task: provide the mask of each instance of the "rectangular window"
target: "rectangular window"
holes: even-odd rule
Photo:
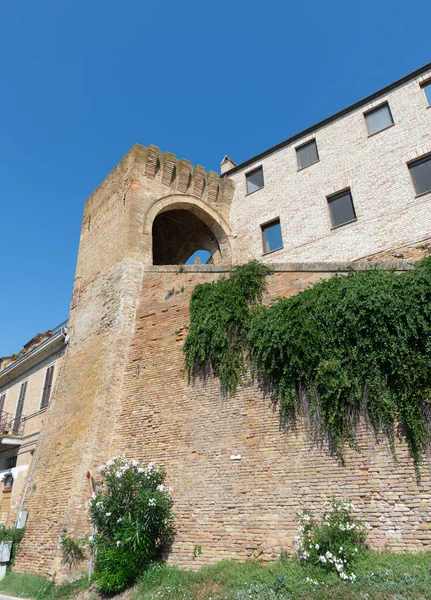
[[[374,109],[364,114],[366,120],[369,133],[371,135],[387,128],[394,123],[390,109],[389,104],[385,103],[385,104]]]
[[[281,230],[280,220],[276,219],[266,224],[261,226],[262,231],[264,254],[272,251],[283,247],[282,235]]]
[[[411,163],[408,165],[412,178],[417,195],[425,193],[431,191],[431,155],[424,158]]]
[[[422,88],[424,92],[429,106],[431,106],[431,82],[428,82],[422,86]]]
[[[2,394],[0,397],[0,415],[4,410],[4,406],[5,402],[6,394]]]
[[[17,456],[12,456],[14,457],[7,458],[5,461],[5,469],[11,469],[15,467],[17,462]]]
[[[296,148],[298,168],[301,169],[310,165],[320,160],[319,159],[316,141],[313,140],[309,142],[297,148]]]
[[[246,174],[247,194],[251,193],[263,187],[264,185],[263,173],[263,169],[264,168],[260,167]]]
[[[334,227],[356,220],[356,216],[350,189],[343,192],[327,198],[333,228]]]
[[[48,405],[52,386],[53,375],[54,369],[54,364],[46,369],[45,380],[43,390],[41,403],[40,408],[44,408]]]
[[[18,402],[16,410],[15,417],[13,424],[12,433],[16,435],[19,433],[21,422],[25,397],[27,386],[27,380],[21,384]]]

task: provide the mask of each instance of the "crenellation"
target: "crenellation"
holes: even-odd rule
[[[388,268],[402,273],[431,252],[431,190],[417,198],[406,162],[431,154],[431,111],[426,108],[419,81],[431,74],[431,64],[418,73],[237,167],[227,155],[222,162],[222,177],[154,146],[134,146],[86,201],[69,320],[70,342],[49,420],[43,420],[36,467],[24,502],[29,514],[27,530],[15,569],[64,577],[58,538],[63,526],[80,536],[91,531],[84,505],[90,495],[86,474],[117,453],[144,461],[154,460],[167,471],[168,484],[173,488],[177,533],[168,560],[189,569],[223,559],[274,558],[282,551],[293,553],[296,531],[295,514],[301,505],[319,511],[327,495],[349,496],[372,527],[368,541],[373,548],[418,551],[431,549],[431,469],[426,456],[419,480],[404,440],[396,439],[397,464],[385,442],[362,422],[358,436],[361,454],[347,448],[343,465],[329,450],[327,440],[310,436],[306,420],[298,422],[296,430],[283,430],[273,403],[251,379],[231,398],[221,398],[217,379],[186,381],[182,348],[189,323],[189,302],[195,286],[228,277],[233,266],[257,258],[271,267],[264,303],[269,304],[281,296],[292,296],[320,281],[353,269]],[[327,197],[348,187],[351,191],[356,217],[333,227]],[[395,124],[370,136],[363,113],[385,100],[389,103]],[[320,159],[299,170],[296,148],[315,138]],[[263,241],[269,224],[280,227],[282,247],[271,248]],[[246,190],[246,174],[263,165],[263,186]],[[208,252],[207,264],[193,263],[196,251]],[[203,554],[193,558],[194,546],[201,545]],[[36,419],[30,433],[37,434]]]

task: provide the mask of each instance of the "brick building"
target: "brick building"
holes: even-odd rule
[[[52,329],[36,335],[24,346],[19,354],[0,358],[0,476],[1,482],[0,523],[12,526],[23,492],[25,480],[31,466],[38,440],[45,421],[45,416],[55,384],[67,343],[67,321]]]
[[[267,299],[294,294],[312,283],[348,268],[366,268],[376,260],[393,261],[389,265],[401,271],[409,267],[406,261],[429,254],[431,234],[431,64],[237,167],[227,155],[223,160],[221,176],[153,147],[134,146],[86,201],[69,321],[70,345],[35,462],[24,503],[29,515],[26,535],[15,568],[53,574],[61,571],[58,537],[63,527],[76,534],[90,531],[84,505],[90,493],[85,473],[119,452],[144,461],[154,460],[166,469],[175,502],[177,533],[169,559],[185,566],[196,566],[223,558],[277,555],[281,549],[292,551],[296,512],[301,504],[315,509],[329,493],[343,494],[356,502],[372,528],[368,537],[373,546],[417,550],[431,547],[431,500],[429,463],[418,480],[403,440],[397,441],[398,465],[385,444],[364,427],[360,435],[361,455],[349,450],[342,466],[324,444],[313,444],[301,427],[295,432],[282,432],[272,405],[251,382],[229,400],[220,398],[217,380],[187,384],[183,371],[182,346],[187,327],[189,299],[196,284],[215,280],[235,265],[256,258],[271,265]],[[206,265],[184,264],[198,250],[206,250],[211,257]],[[203,552],[193,561],[193,548],[199,544]]]

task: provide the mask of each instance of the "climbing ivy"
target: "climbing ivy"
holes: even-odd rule
[[[233,395],[245,375],[247,362],[246,345],[250,324],[251,309],[261,303],[263,291],[267,288],[265,278],[270,269],[257,261],[252,262],[234,268],[229,279],[222,279],[216,282],[197,285],[191,297],[190,308],[191,321],[188,335],[184,344],[185,364],[190,379],[197,376],[204,377],[211,375],[219,376],[222,393]]]
[[[235,269],[230,279],[198,286],[192,296],[190,308],[191,320],[190,330],[185,345],[186,367],[190,375],[218,375],[223,392],[234,394],[250,366],[252,373],[279,404],[283,419],[295,418],[300,411],[320,433],[326,433],[340,455],[346,443],[357,449],[356,430],[360,415],[364,415],[375,430],[386,434],[394,454],[394,439],[397,425],[406,439],[411,454],[417,466],[430,441],[431,423],[431,257],[417,264],[413,269],[401,274],[380,268],[363,271],[351,271],[346,275],[338,275],[316,284],[293,297],[280,299],[267,308],[261,305],[267,269],[256,261]]]

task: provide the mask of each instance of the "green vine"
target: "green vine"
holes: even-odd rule
[[[230,279],[222,279],[217,282],[197,285],[191,297],[190,306],[191,323],[184,347],[185,357],[185,365],[189,375],[189,380],[197,376],[202,377],[213,375],[219,377],[222,393],[233,395],[246,374],[246,345],[250,324],[251,309],[261,303],[263,291],[267,288],[265,279],[270,270],[256,260],[245,265],[234,267]]]
[[[326,432],[337,451],[341,454],[346,443],[357,449],[356,428],[362,413],[376,430],[387,434],[393,454],[396,423],[406,440],[411,454],[417,467],[430,442],[431,420],[431,256],[417,264],[415,268],[401,274],[380,268],[339,275],[317,284],[293,297],[280,299],[266,309],[261,303],[268,269],[256,261],[236,268],[230,279],[197,286],[191,298],[190,310],[191,320],[189,333],[184,346],[186,368],[190,377],[216,375],[224,393],[233,394],[244,380],[248,365],[261,384],[279,403],[282,417],[288,419],[302,412],[315,427]]]

